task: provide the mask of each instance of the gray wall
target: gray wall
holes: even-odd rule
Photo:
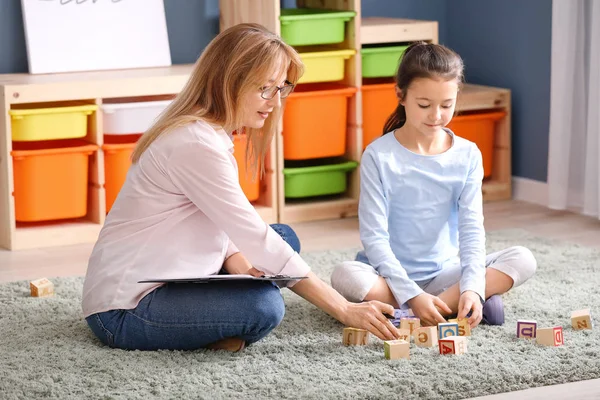
[[[23,23],[21,11],[21,0],[0,0],[0,74],[6,73],[28,72]]]
[[[513,175],[541,181],[547,181],[547,170],[549,130],[552,0],[453,0],[448,8],[447,44],[462,56],[466,64],[466,77],[469,82],[508,88],[512,90],[512,132],[513,154],[512,161]]]
[[[219,32],[219,0],[165,0],[165,8],[172,61],[175,64],[194,63],[204,48],[213,38]]]
[[[547,160],[549,117],[551,20],[552,0],[362,0],[362,12],[364,16],[383,16],[435,20],[439,21],[439,34],[440,42],[458,51],[465,60],[467,81],[474,83],[505,87],[512,90],[513,112],[512,130],[513,148],[513,175],[541,181],[547,181]],[[219,19],[218,0],[165,0],[165,5],[172,60],[174,64],[193,63],[205,46],[218,33]],[[23,29],[20,0],[0,0],[0,73],[27,72],[27,59]],[[282,7],[295,7],[295,0],[282,0]]]

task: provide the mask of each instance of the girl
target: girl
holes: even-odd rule
[[[415,42],[405,51],[396,75],[396,92],[400,103],[385,125],[383,136],[371,143],[362,155],[359,213],[360,235],[364,248],[353,262],[346,262],[336,267],[331,277],[332,286],[348,299],[355,302],[378,300],[402,309],[410,308],[425,326],[445,322],[444,316],[457,314],[458,318],[467,317],[471,327],[477,326],[482,319],[488,324],[499,325],[504,322],[503,304],[500,295],[528,280],[535,273],[536,261],[529,250],[518,245],[486,256],[482,206],[482,182],[483,178],[482,155],[475,144],[456,135],[445,127],[453,116],[458,92],[463,80],[463,62],[457,54],[442,45]]]
[[[83,289],[83,312],[91,330],[105,344],[112,347],[141,350],[210,348],[236,351],[263,338],[279,324],[284,314],[284,304],[278,287],[270,282],[244,281],[203,284],[158,284],[137,282],[151,278],[186,278],[217,273],[262,275],[266,273],[308,277],[288,284],[292,290],[346,325],[365,329],[382,339],[397,339],[397,332],[383,313],[393,314],[393,307],[378,301],[362,304],[351,303],[313,274],[299,255],[300,247],[297,236],[288,226],[267,226],[246,198],[239,184],[231,133],[235,130],[245,130],[255,151],[250,164],[258,165],[268,149],[283,108],[281,100],[290,94],[304,71],[299,55],[278,37],[256,24],[240,24],[220,33],[207,47],[197,62],[185,87],[164,113],[139,141],[132,155],[132,165],[123,187],[108,216],[91,255]]]

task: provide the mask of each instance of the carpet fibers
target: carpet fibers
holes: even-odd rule
[[[382,341],[372,336],[369,345],[362,347],[345,347],[341,346],[342,325],[286,289],[284,295],[287,306],[286,316],[280,326],[264,340],[238,353],[204,351],[182,352],[163,351],[153,352],[125,351],[107,348],[93,337],[81,315],[80,301],[83,278],[53,278],[57,294],[51,298],[30,298],[28,285],[25,281],[0,284],[0,399],[46,398],[67,399],[138,399],[161,398],[185,399],[246,398],[359,398],[363,399],[420,398],[457,399],[600,377],[600,329],[596,320],[596,330],[572,331],[570,324],[570,311],[590,307],[597,316],[600,303],[600,251],[531,237],[521,230],[488,233],[488,250],[493,251],[517,244],[525,245],[533,251],[538,261],[538,272],[529,282],[505,295],[506,323],[500,327],[478,326],[468,341],[468,354],[457,356],[440,356],[436,348],[418,348],[411,344],[411,359],[389,361],[384,358]],[[555,348],[538,346],[532,341],[515,338],[516,319],[536,319],[540,327],[563,326],[565,345]],[[355,249],[305,254],[305,258],[317,274],[327,280],[334,264],[354,257]]]

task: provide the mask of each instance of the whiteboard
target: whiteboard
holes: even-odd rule
[[[166,66],[171,65],[171,59],[163,0],[21,0],[28,58],[29,72],[34,74]]]

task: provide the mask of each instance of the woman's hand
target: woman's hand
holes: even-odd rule
[[[264,272],[258,270],[253,267],[250,262],[239,252],[234,254],[225,260],[223,267],[229,274],[246,274],[258,277],[265,275]]]
[[[458,311],[458,318],[466,318],[470,311],[472,315],[468,318],[468,322],[471,328],[475,328],[480,322],[482,318],[482,306],[480,298],[478,294],[473,291],[467,290],[461,294],[459,301]]]
[[[391,305],[376,301],[370,301],[359,303],[349,303],[343,315],[340,319],[343,324],[349,327],[364,329],[368,331],[383,340],[392,340],[399,339],[399,333],[397,329],[383,313],[386,313],[390,315],[394,315],[394,309]]]
[[[386,313],[390,315],[394,315],[394,309],[391,305],[377,301],[372,301],[360,303],[353,303],[348,301],[338,292],[318,277],[312,271],[307,274],[307,278],[299,281],[289,288],[294,292],[321,309],[346,326],[367,330],[374,335],[383,340],[390,340],[399,339],[398,331],[391,322],[382,313]]]
[[[438,309],[450,314],[452,311],[447,304],[438,297],[427,293],[421,293],[421,294],[409,300],[408,303],[414,314],[421,319],[421,326],[435,326],[439,323],[447,322],[440,313]]]

